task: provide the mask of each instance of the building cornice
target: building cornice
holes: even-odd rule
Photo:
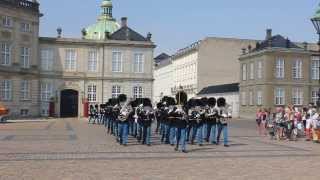
[[[267,48],[262,50],[241,55],[239,58],[240,61],[250,58],[257,57],[255,56],[260,56],[269,53],[293,53],[305,55],[312,55],[316,53],[315,51],[306,50],[298,48],[281,48],[273,47],[271,48]]]
[[[99,46],[112,46],[131,47],[150,48],[155,48],[156,46],[153,42],[149,42],[131,41],[111,40],[89,40],[85,39],[69,38],[62,38],[44,37],[40,37],[39,39],[39,43],[42,44],[50,44],[69,45],[80,45]]]
[[[16,8],[29,11],[35,13],[40,14],[39,7],[39,3],[37,2],[33,2],[26,0],[0,0],[1,7],[2,6],[10,8]]]

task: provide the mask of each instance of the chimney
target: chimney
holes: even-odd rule
[[[267,29],[266,32],[266,40],[268,40],[272,38],[272,29]]]
[[[147,40],[150,41],[151,41],[152,35],[150,32],[147,34]]]
[[[60,28],[59,26],[57,29],[57,37],[60,38],[61,38],[62,30],[61,26]]]
[[[252,49],[252,46],[250,45],[248,45],[248,53],[250,53]]]
[[[286,40],[286,48],[290,48],[290,41],[287,37]]]
[[[130,32],[128,28],[126,30],[126,40],[128,40],[129,42],[130,38]]]
[[[303,42],[303,47],[306,52],[308,49],[308,43],[307,42]]]
[[[127,27],[127,17],[122,17],[121,20],[121,27]]]

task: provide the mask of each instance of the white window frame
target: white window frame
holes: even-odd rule
[[[301,88],[295,87],[297,88],[293,88],[292,91],[292,104],[295,105],[299,106],[303,105],[303,88]]]
[[[252,61],[250,64],[250,80],[254,80],[254,64]]]
[[[112,95],[111,93],[112,98],[118,98],[118,97],[121,93],[121,86],[117,85],[113,85],[115,86],[112,86]]]
[[[259,60],[257,63],[257,77],[258,79],[262,79],[262,77],[263,65],[262,60]]]
[[[11,101],[12,99],[12,93],[13,89],[12,84],[12,80],[0,80],[0,100],[5,101]]]
[[[10,44],[8,43],[1,43],[0,55],[1,65],[10,66],[11,64],[11,49],[12,49]]]
[[[41,70],[46,71],[52,71],[53,67],[54,56],[53,49],[41,49],[40,53],[41,63]]]
[[[274,101],[275,105],[285,105],[285,88],[277,87],[276,87],[274,91]]]
[[[242,80],[245,81],[247,80],[247,64],[242,64]]]
[[[319,73],[320,61],[319,57],[315,56],[312,56],[311,63],[311,79],[314,80],[319,80]]]
[[[88,53],[88,72],[97,72],[98,68],[98,51],[93,49],[94,50],[89,50]]]
[[[133,97],[134,99],[139,98],[143,98],[143,87],[141,86],[134,86],[133,89]]]
[[[31,24],[25,22],[21,22],[23,23],[20,23],[20,28],[21,32],[31,32]]]
[[[133,62],[133,72],[136,73],[144,73],[144,54],[142,53],[134,53]]]
[[[112,54],[112,72],[121,72],[123,71],[122,67],[123,69],[123,53],[119,51],[113,51]]]
[[[30,68],[30,48],[28,47],[22,47],[20,48],[21,52],[20,59],[20,64],[22,68]]]
[[[43,82],[42,84],[41,82],[40,92],[41,90],[41,101],[44,102],[49,102],[50,100],[53,96],[53,87],[52,83],[47,82]]]
[[[13,25],[13,18],[8,16],[4,16],[2,20],[2,22],[3,26],[9,28],[7,27],[12,27]]]
[[[263,99],[262,90],[257,90],[256,94],[257,92],[256,96],[257,98],[257,102],[256,100],[258,106],[261,106],[263,103]]]
[[[319,88],[312,88],[311,93],[311,102],[315,104],[317,104],[318,96]]]
[[[247,96],[246,98],[246,93],[244,90],[241,94],[241,104],[242,106],[246,106],[247,105],[246,100]]]
[[[302,73],[303,67],[303,63],[301,59],[297,59],[293,61],[292,70],[292,75],[293,79],[302,79],[303,77]]]
[[[283,79],[285,76],[285,62],[284,58],[280,58],[280,57],[276,59],[275,66],[275,77],[278,79]]]
[[[97,102],[97,86],[94,84],[89,84],[87,88],[87,90],[88,102],[93,103]]]
[[[49,108],[50,104],[48,103],[41,103],[41,116],[47,117],[48,115],[49,117]]]
[[[76,71],[77,67],[77,53],[75,49],[66,49],[65,52],[65,70],[70,71]]]
[[[252,106],[254,105],[254,94],[253,90],[250,90],[249,93],[249,105]]]
[[[28,80],[21,80],[20,87],[20,100],[24,101],[26,100],[30,100],[30,81]]]

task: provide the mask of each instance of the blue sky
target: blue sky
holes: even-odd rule
[[[310,20],[316,9],[320,1],[314,0],[196,0],[133,0],[113,0],[114,7],[113,12],[114,17],[119,21],[121,17],[128,17],[128,23],[130,27],[145,36],[150,31],[153,35],[153,40],[158,46],[155,53],[165,52],[171,54],[177,50],[206,37],[216,36],[217,37],[230,37],[250,39],[263,39],[265,36],[265,28],[272,28],[274,34],[281,34],[286,37],[288,37],[293,41],[303,41],[314,42],[318,39]],[[102,0],[40,0],[41,6],[41,11],[44,15],[41,19],[40,36],[56,36],[56,28],[60,25],[63,29],[63,36],[68,37],[80,37],[82,28],[94,23],[100,12],[100,4]]]

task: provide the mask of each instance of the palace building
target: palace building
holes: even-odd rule
[[[265,40],[257,43],[254,47],[248,47],[247,49],[243,49],[243,53],[239,59],[240,64],[239,69],[241,73],[240,80],[240,116],[254,118],[257,108],[269,108],[274,109],[280,106],[292,105],[300,107],[307,106],[310,102],[315,104],[318,98],[319,82],[319,73],[320,59],[317,51],[314,51],[316,48],[315,44],[301,43],[295,43],[280,35],[272,36],[272,30],[268,28]]]
[[[153,71],[153,53],[155,45],[151,40],[151,33],[144,36],[130,28],[125,17],[118,23],[112,14],[113,8],[111,0],[103,0],[101,6],[101,12],[95,24],[81,30],[82,37],[78,39],[63,37],[61,28],[57,28],[58,37],[39,37],[39,22],[42,15],[39,11],[39,5],[37,1],[18,0],[14,1],[8,0],[0,0],[0,100],[9,109],[11,117],[35,117],[40,116],[73,117],[82,116],[86,113],[85,104],[98,104],[105,103],[109,98],[116,97],[120,94],[127,94],[129,98],[152,97]]]

